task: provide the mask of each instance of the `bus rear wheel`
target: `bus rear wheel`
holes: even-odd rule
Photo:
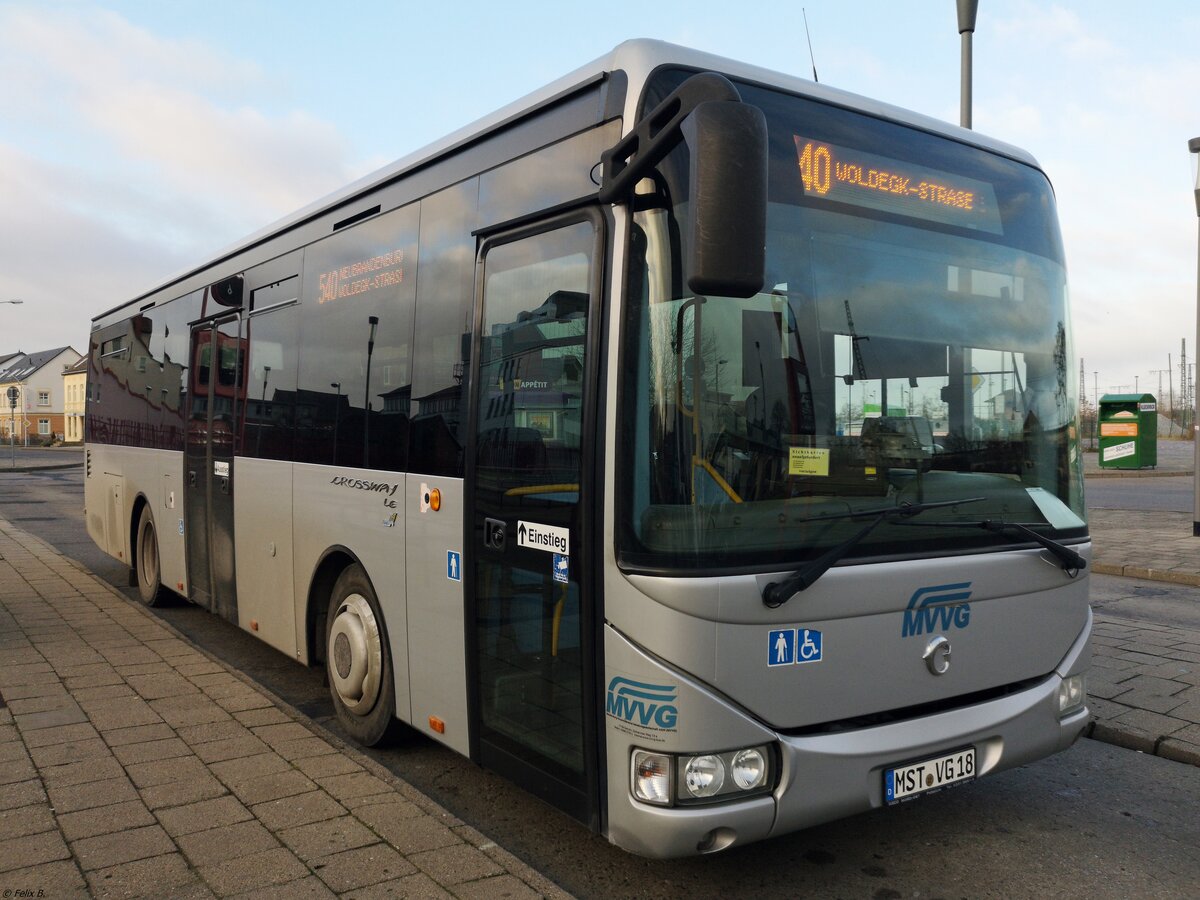
[[[344,570],[334,585],[328,610],[326,638],[326,667],[331,696],[339,722],[354,740],[367,747],[382,743],[393,734],[395,721],[395,693],[391,659],[383,619],[374,590],[363,568],[356,564]]]
[[[148,606],[158,606],[162,601],[164,594],[161,583],[160,555],[155,525],[149,506],[144,506],[141,511],[137,532],[136,545],[135,571],[138,591],[141,601]]]

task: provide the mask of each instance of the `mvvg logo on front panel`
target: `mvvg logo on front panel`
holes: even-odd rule
[[[608,687],[606,701],[606,714],[637,726],[662,730],[675,730],[678,718],[678,709],[675,703],[678,688],[670,685],[661,685],[639,682],[618,676],[611,679]]]
[[[967,602],[971,596],[971,582],[923,587],[914,592],[904,613],[902,637],[916,636],[928,633],[948,631],[952,628],[966,628],[970,621],[970,607]]]

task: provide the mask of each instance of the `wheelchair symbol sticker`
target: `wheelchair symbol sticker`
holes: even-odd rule
[[[771,630],[768,635],[768,667],[819,662],[823,659],[823,636],[821,631],[812,629],[801,628],[797,629]]]

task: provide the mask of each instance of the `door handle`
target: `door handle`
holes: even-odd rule
[[[196,472],[192,469],[188,474],[188,483],[189,487],[195,487],[197,482],[196,476]]]
[[[221,479],[221,493],[228,495],[230,492],[230,480],[227,476]]]
[[[484,518],[484,544],[486,548],[497,551],[504,551],[506,543],[506,522],[491,518]]]

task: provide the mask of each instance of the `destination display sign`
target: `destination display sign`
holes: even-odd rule
[[[986,182],[816,140],[793,134],[799,171],[805,194],[851,205],[933,222],[1001,234],[1003,230],[993,187]]]

